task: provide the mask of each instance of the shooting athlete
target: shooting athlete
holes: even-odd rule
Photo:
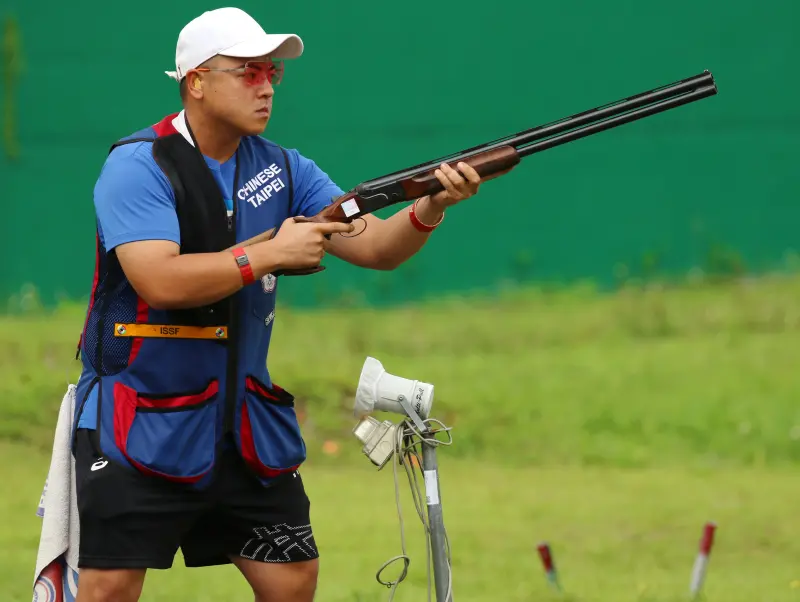
[[[266,366],[280,274],[318,268],[325,251],[358,267],[393,270],[420,250],[449,207],[476,194],[482,178],[468,165],[442,166],[435,174],[443,189],[382,220],[367,214],[365,232],[346,239],[354,224],[293,221],[292,217],[316,215],[343,192],[312,160],[260,137],[272,114],[274,91],[284,72],[284,60],[300,57],[304,45],[297,35],[267,33],[246,13],[230,7],[201,14],[182,30],[177,42],[175,79],[179,81],[183,110],[114,143],[96,183],[97,260],[89,307],[79,346],[83,369],[78,385],[74,447],[80,527],[78,602],[135,602],[140,596],[147,569],[169,569],[180,546],[187,566],[200,567],[232,562],[251,585],[257,602],[308,602],[314,598],[319,558],[309,519],[309,504],[298,469],[306,456],[290,393],[274,384]],[[249,245],[240,244],[277,226],[277,236]]]

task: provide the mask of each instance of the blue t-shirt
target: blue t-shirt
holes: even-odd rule
[[[94,190],[94,201],[101,241],[107,252],[121,244],[142,240],[161,239],[179,243],[180,235],[174,197],[170,182],[153,158],[150,143],[132,143],[117,148],[109,156],[101,171]],[[332,199],[345,193],[313,161],[303,156],[295,149],[287,149],[293,179],[295,215],[313,216],[322,210]],[[232,207],[233,186],[236,164],[235,156],[223,164],[204,156],[231,211]]]
[[[171,183],[152,157],[152,142],[123,144],[108,156],[94,188],[94,202],[100,240],[106,252],[124,243],[145,240],[168,240],[180,244],[180,232]],[[313,161],[303,156],[295,149],[286,149],[292,174],[294,198],[292,214],[310,216],[317,214],[336,197],[345,193]],[[224,163],[204,157],[223,195],[230,212],[233,208],[233,202],[244,203],[233,195],[236,155]],[[93,387],[80,418],[78,428],[93,428],[97,409],[96,404],[97,387]],[[82,378],[92,378],[85,369]]]

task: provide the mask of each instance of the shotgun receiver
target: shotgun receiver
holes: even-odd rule
[[[326,222],[337,221],[346,223],[394,204],[417,199],[444,190],[433,172],[445,161],[455,168],[455,163],[462,161],[474,168],[484,181],[506,174],[519,164],[522,158],[582,138],[717,94],[717,88],[713,75],[705,69],[701,74],[685,79],[539,126],[361,183],[337,199],[315,216],[294,218],[299,221]],[[286,270],[280,273],[286,275],[310,274],[323,270],[323,265],[304,270]],[[260,238],[273,238],[277,228],[264,233]]]

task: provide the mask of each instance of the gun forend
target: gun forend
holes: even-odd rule
[[[482,181],[489,180],[507,173],[520,163],[521,157],[513,146],[503,146],[494,149],[463,157],[456,157],[447,162],[449,166],[457,170],[457,164],[462,161],[473,168],[481,177]],[[432,195],[444,189],[434,173],[434,168],[425,173],[400,181],[408,201],[428,195]]]
[[[440,165],[436,164],[425,170],[403,178],[387,179],[389,181],[369,181],[356,186],[353,191],[359,198],[360,211],[356,217],[396,203],[413,200],[445,190],[434,173]],[[484,181],[506,174],[520,162],[521,158],[515,147],[508,145],[470,154],[455,155],[446,161],[455,170],[459,162],[466,163],[475,169]]]

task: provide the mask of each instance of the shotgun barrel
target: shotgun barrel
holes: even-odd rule
[[[417,179],[424,174],[431,174],[442,162],[455,163],[489,151],[509,147],[515,149],[519,158],[603,131],[717,94],[717,87],[713,76],[707,69],[698,75],[650,90],[555,121],[513,134],[373,179],[361,183],[352,190],[360,196],[368,196],[385,192],[384,188],[395,188],[399,180]]]
[[[581,138],[680,106],[711,96],[717,93],[716,85],[712,84],[698,88],[675,97],[668,98],[649,105],[596,122],[588,124],[547,139],[542,139],[534,143],[528,144],[529,140],[512,144],[518,151],[519,156],[523,157]]]

